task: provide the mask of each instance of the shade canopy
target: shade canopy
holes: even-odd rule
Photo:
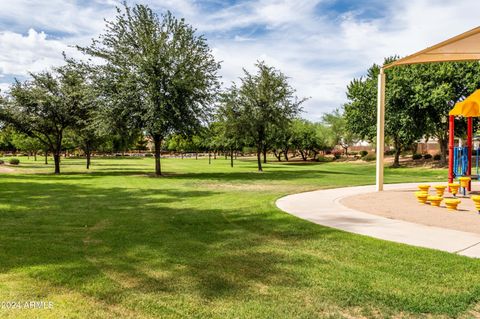
[[[440,62],[467,61],[480,60],[480,27],[476,28],[454,37],[435,45],[386,65],[384,68],[385,69],[398,65],[415,64],[421,63]]]
[[[470,117],[480,117],[480,89],[477,90],[466,99],[463,101],[456,103],[453,109],[449,113],[449,115],[457,116]]]
[[[480,60],[480,27],[471,30],[435,45],[382,67],[378,76],[377,115],[377,132],[376,185],[377,191],[383,191],[384,173],[384,151],[385,97],[385,87],[386,79],[384,70],[393,66],[423,63],[440,62],[469,61]],[[449,166],[452,167],[453,155],[449,159]],[[453,134],[449,137],[453,139]]]

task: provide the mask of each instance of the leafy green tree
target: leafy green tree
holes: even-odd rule
[[[314,124],[306,120],[298,119],[292,122],[292,136],[291,141],[292,145],[300,154],[303,160],[306,161],[311,153],[316,154],[319,147],[316,129]]]
[[[338,109],[330,113],[324,114],[323,121],[326,126],[330,127],[330,133],[333,140],[334,145],[339,145],[343,148],[345,156],[348,156],[348,148],[357,142],[358,142],[358,137],[351,131],[353,130],[348,129],[348,125],[345,117]]]
[[[34,156],[34,160],[37,161],[37,153],[41,150],[45,148],[45,146],[39,139],[31,137],[22,133],[14,132],[12,136],[12,142],[16,149],[19,150],[26,152],[30,155],[30,154]]]
[[[31,74],[32,79],[24,82],[15,81],[9,91],[9,99],[0,105],[0,119],[12,125],[17,131],[38,139],[53,152],[55,165],[55,174],[60,174],[60,160],[63,138],[66,130],[75,125],[78,115],[83,112],[86,104],[82,96],[78,94],[85,82],[82,74],[68,67],[55,68],[52,72],[46,72]]]
[[[102,86],[105,90],[104,94],[111,100],[110,105],[117,113],[129,115],[125,118],[150,136],[155,146],[155,173],[161,176],[160,153],[162,140],[174,132],[192,136],[209,116],[212,104],[219,89],[218,72],[220,65],[215,60],[203,36],[197,36],[195,30],[183,20],[178,20],[169,11],[159,18],[148,6],[138,5],[131,8],[125,4],[123,9],[117,9],[118,13],[115,20],[107,23],[105,32],[88,47],[78,48],[84,53],[103,60],[103,64],[97,67],[99,74],[103,74]]]
[[[229,152],[230,156],[231,167],[233,167],[233,156],[234,152],[241,148],[245,143],[244,129],[245,125],[245,119],[238,104],[238,91],[234,86],[228,91],[224,92],[221,96],[221,102],[217,112],[217,119],[218,121],[214,131],[215,137],[215,142],[217,146],[221,146],[224,150]]]
[[[267,148],[268,133],[275,127],[283,127],[296,117],[301,110],[300,106],[306,99],[299,100],[295,95],[295,91],[288,82],[288,78],[281,72],[272,67],[267,66],[263,61],[256,64],[257,71],[254,75],[244,70],[245,75],[241,80],[241,84],[239,88],[234,85],[230,89],[232,106],[239,112],[243,128],[242,133],[243,137],[256,147],[257,153],[258,171],[262,171],[261,155]]]
[[[327,151],[329,151],[333,149],[336,145],[335,133],[334,135],[331,127],[324,124],[325,123],[319,122],[321,123],[314,123],[315,130],[316,136],[315,138],[316,140],[317,151],[325,153]]]
[[[448,143],[448,113],[455,104],[463,99],[480,86],[480,65],[476,62],[456,62],[454,63],[435,63],[396,67],[386,71],[387,78],[386,105],[386,134],[393,142],[396,150],[394,166],[398,166],[400,152],[422,137],[434,137],[438,140],[442,155],[442,161],[446,163]],[[364,78],[354,79],[347,88],[347,95],[349,102],[344,106],[346,119],[350,130],[365,139],[373,141],[376,133],[376,110],[377,76],[379,72],[379,66],[374,65],[368,71]],[[385,63],[391,62],[395,58],[388,58]],[[457,133],[463,132],[461,125]]]
[[[367,70],[367,74],[363,77],[353,79],[347,87],[347,97],[348,101],[344,106],[344,114],[348,129],[352,132],[358,135],[362,139],[372,142],[375,140],[376,134],[376,110],[377,88],[377,78],[379,71],[378,65],[374,65]]]
[[[415,66],[416,75],[411,84],[414,90],[416,100],[415,103],[425,110],[427,119],[425,125],[427,129],[426,135],[435,137],[438,141],[442,156],[443,163],[446,164],[448,145],[448,114],[455,104],[463,99],[480,87],[480,64],[476,62],[459,62],[457,63],[435,63]],[[455,133],[462,133],[458,126]]]
[[[9,125],[1,125],[0,128],[0,150],[3,151],[15,151],[16,149],[15,145],[14,144],[13,139],[15,132],[13,128]]]
[[[135,147],[138,151],[144,151],[148,149],[147,145],[148,143],[148,141],[142,133],[138,138],[136,142]]]
[[[172,151],[176,153],[180,153],[183,159],[184,154],[187,150],[188,146],[188,142],[186,138],[180,134],[171,134],[166,138],[165,142],[166,148],[170,151]]]
[[[86,168],[90,170],[92,152],[98,148],[101,144],[105,142],[107,134],[104,125],[105,125],[101,118],[99,101],[102,101],[97,98],[96,92],[92,84],[88,83],[79,94],[82,94],[85,102],[85,106],[82,113],[77,116],[77,120],[73,128],[73,139],[74,145],[82,150],[86,158]]]
[[[292,122],[286,126],[282,126],[281,128],[275,127],[270,132],[270,141],[274,155],[278,161],[282,161],[282,156],[287,161],[289,161],[289,157],[288,155],[293,146],[292,143],[293,133]]]
[[[390,137],[394,144],[395,150],[394,167],[399,166],[399,158],[402,151],[414,142],[426,134],[426,113],[422,106],[418,104],[415,98],[415,93],[412,84],[413,79],[418,75],[414,66],[402,66],[386,70],[387,83],[386,98],[385,131],[386,135]],[[373,141],[376,133],[376,111],[377,77],[379,73],[379,65],[374,65],[368,70],[366,78],[354,79],[347,88],[347,95],[349,102],[344,105],[344,109],[346,122],[348,128],[352,133],[360,138]],[[397,58],[387,58],[384,64],[388,64]]]
[[[215,160],[216,156],[218,150],[225,148],[225,129],[226,127],[224,123],[217,120],[210,123],[205,130],[205,146],[208,152],[209,160],[209,165],[211,163],[212,152]],[[218,112],[217,115],[218,117]]]

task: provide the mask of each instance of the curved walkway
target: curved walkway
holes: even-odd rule
[[[366,213],[346,207],[339,202],[343,198],[375,191],[375,185],[321,190],[286,196],[277,200],[276,205],[283,211],[314,223],[329,227],[340,229],[345,231],[395,242],[450,252],[471,257],[480,258],[480,234],[466,232],[418,224],[400,220],[391,219]],[[408,184],[395,184],[385,185],[385,190],[404,189],[415,187],[419,183],[410,183]]]

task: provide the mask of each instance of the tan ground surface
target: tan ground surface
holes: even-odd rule
[[[0,167],[0,173],[10,173],[14,171],[14,169],[12,168],[1,166]]]
[[[364,212],[389,218],[408,221],[426,225],[476,233],[480,233],[480,215],[476,212],[472,199],[459,197],[462,201],[459,206],[459,210],[455,212],[451,212],[446,209],[443,201],[440,208],[427,205],[418,204],[414,195],[415,189],[413,188],[409,190],[400,190],[369,193],[345,198],[341,200],[342,204],[350,208],[356,209]],[[434,195],[434,191],[431,189],[429,194]],[[452,196],[449,194],[445,193],[447,198]],[[473,194],[479,192],[471,192]]]

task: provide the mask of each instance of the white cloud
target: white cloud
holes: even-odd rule
[[[169,9],[179,16],[184,17],[201,32],[206,34],[217,58],[223,61],[222,68],[223,82],[227,84],[241,76],[243,66],[250,70],[258,59],[279,68],[291,78],[291,83],[298,89],[298,95],[312,97],[305,105],[306,117],[317,120],[322,113],[340,107],[345,101],[345,87],[353,77],[363,73],[372,63],[381,63],[384,57],[396,54],[407,55],[479,25],[477,12],[480,8],[479,0],[421,0],[411,1],[395,0],[383,3],[383,14],[370,18],[364,14],[368,7],[375,7],[377,0],[370,0],[354,11],[340,13],[335,16],[318,8],[325,4],[331,4],[334,0],[249,0],[207,11],[205,4],[213,4],[214,0],[204,2],[196,0],[154,0],[146,3],[158,11]],[[60,0],[38,1],[0,1],[0,25],[10,27],[0,32],[0,75],[6,76],[0,82],[14,75],[25,75],[29,71],[37,71],[62,63],[61,51],[67,50],[71,54],[76,54],[67,45],[72,44],[85,45],[103,29],[105,17],[109,19],[115,14],[113,7],[120,2],[113,0],[90,0],[86,6],[79,1],[64,1]]]
[[[57,40],[49,40],[44,32],[38,32],[33,29],[29,29],[27,35],[24,35],[8,31],[4,32],[0,32],[0,74],[10,74],[18,76],[27,76],[29,72],[37,72],[42,71],[51,66],[57,66],[63,64],[62,51],[68,52],[73,51],[64,42]]]

